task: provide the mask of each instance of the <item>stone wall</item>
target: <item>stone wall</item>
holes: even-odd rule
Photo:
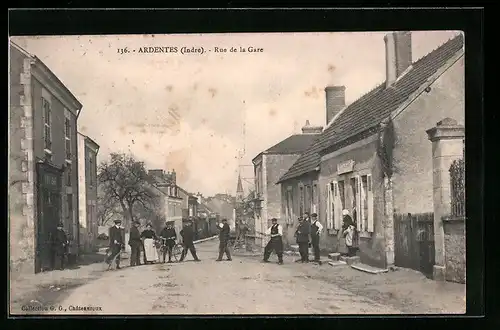
[[[461,218],[444,218],[443,221],[444,228],[445,254],[445,279],[452,282],[465,283],[466,279],[466,254],[465,231],[465,219]]]

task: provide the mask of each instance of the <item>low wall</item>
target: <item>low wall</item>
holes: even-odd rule
[[[465,232],[465,217],[458,218],[448,217],[443,219],[443,225],[445,240],[445,279],[448,281],[460,283],[465,283],[466,279],[466,255]]]

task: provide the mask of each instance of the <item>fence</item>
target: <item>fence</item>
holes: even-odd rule
[[[454,160],[449,170],[450,172],[451,198],[451,217],[465,217],[465,164],[464,159]]]

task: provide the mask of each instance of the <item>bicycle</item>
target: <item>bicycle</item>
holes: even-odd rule
[[[178,262],[180,258],[181,253],[182,255],[183,245],[180,243],[176,243],[172,248],[172,255],[176,262]],[[161,238],[161,242],[160,251],[161,256],[163,256],[163,253],[168,253],[168,247],[166,243],[167,239],[165,238]]]

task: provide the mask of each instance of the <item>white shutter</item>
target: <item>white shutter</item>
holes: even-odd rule
[[[327,183],[326,188],[327,193],[326,204],[326,223],[327,229],[331,229],[333,228],[332,223],[332,212],[331,207],[332,199],[331,188],[331,184],[329,183]]]
[[[339,193],[338,182],[336,181],[332,181],[333,187],[333,193],[334,213],[333,211],[334,222],[333,224],[335,229],[339,230],[341,228],[342,218],[342,211],[343,207],[341,201]]]
[[[361,180],[359,175],[355,177],[356,191],[356,212],[357,220],[356,218],[358,232],[361,231],[362,227],[362,219],[361,199]]]
[[[367,187],[368,193],[367,197],[368,207],[368,220],[367,231],[369,232],[373,232],[374,230],[374,217],[373,196],[373,189],[372,178],[371,174],[367,174]]]

